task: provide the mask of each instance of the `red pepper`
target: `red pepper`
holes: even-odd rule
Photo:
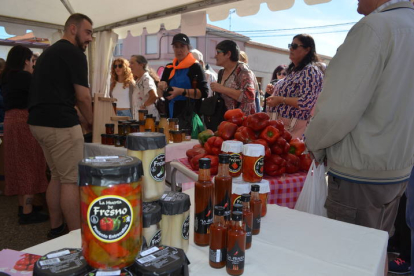
[[[194,171],[198,171],[199,169],[199,159],[204,157],[205,156],[207,155],[205,154],[200,154],[195,156],[191,159],[190,164],[190,165]]]
[[[283,137],[279,137],[273,145],[271,145],[271,152],[274,154],[283,155],[281,154],[288,153],[290,146]]]
[[[279,131],[276,127],[272,126],[268,126],[260,133],[259,138],[263,139],[270,145],[274,143],[280,135]]]
[[[262,130],[269,125],[269,121],[270,117],[265,113],[261,112],[260,113],[256,113],[248,116],[247,119],[247,127],[249,127],[253,129],[255,131],[260,131]]]
[[[295,155],[288,153],[281,156],[286,160],[286,172],[289,173],[295,173],[299,171],[299,157]]]
[[[312,163],[312,158],[311,158],[309,153],[307,154],[303,154],[299,156],[300,161],[299,162],[299,169],[305,171],[309,171],[309,169]]]
[[[195,145],[193,148],[186,151],[186,154],[188,158],[189,162],[191,162],[191,159],[195,156],[201,154],[205,154],[206,152],[207,151],[203,148],[197,147],[196,146],[200,145],[198,144],[199,145]]]
[[[291,141],[292,137],[291,133],[287,130],[285,129],[282,135],[281,133],[281,136],[289,143]]]
[[[103,231],[111,231],[113,228],[113,220],[110,218],[105,217],[100,220],[100,229]]]
[[[244,143],[245,144],[251,143],[251,142],[257,138],[255,133],[251,128],[242,126],[240,127],[239,127],[235,135],[235,139]]]
[[[241,109],[230,109],[232,110],[227,110],[224,115],[224,119],[229,122],[233,123],[239,126],[242,126],[244,114]]]
[[[271,151],[268,144],[266,140],[262,139],[258,139],[251,142],[254,144],[260,144],[264,146],[265,148],[265,157],[270,157],[271,155]]]
[[[284,128],[284,124],[282,120],[270,120],[269,123],[269,125],[276,127],[279,131],[281,135],[283,133],[285,129]]]
[[[230,122],[224,121],[220,123],[220,124],[218,127],[217,134],[224,140],[228,140],[232,139],[238,127],[236,124]]]
[[[220,137],[212,136],[214,137],[210,137],[204,145],[204,147],[206,151],[207,154],[210,154],[217,155],[221,153],[221,148],[223,141],[224,140]]]
[[[274,176],[278,176],[284,174],[286,171],[286,160],[279,156],[280,155],[273,154],[269,157],[266,157],[264,163],[264,170],[267,175]]]
[[[289,142],[290,146],[289,153],[296,154],[294,155],[299,156],[305,151],[306,147],[304,142],[298,138],[294,138]]]
[[[210,171],[211,175],[214,175],[218,173],[218,161],[219,163],[218,156],[216,155],[207,155],[203,157],[205,158],[209,158],[211,160],[211,164]]]

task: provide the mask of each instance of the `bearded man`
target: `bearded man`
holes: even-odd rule
[[[92,40],[92,20],[84,14],[72,14],[67,20],[64,27],[64,34],[62,38],[44,51],[37,61],[32,80],[29,103],[29,117],[28,122],[32,133],[42,148],[51,172],[51,179],[46,194],[46,198],[50,214],[51,230],[48,234],[48,238],[52,239],[73,230],[80,228],[80,211],[79,188],[77,184],[77,166],[83,157],[84,140],[76,108],[80,111],[90,128],[93,120],[92,111],[91,96],[88,84],[88,72],[87,59],[84,53],[88,45]]]

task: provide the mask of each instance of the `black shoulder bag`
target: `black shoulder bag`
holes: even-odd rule
[[[227,110],[225,103],[223,98],[222,98],[220,93],[213,92],[213,96],[203,100],[200,108],[200,112],[203,116],[204,120],[204,123],[209,130],[216,131],[218,126],[224,119],[224,114]],[[223,75],[224,69],[220,69],[218,76],[218,82],[220,83]]]

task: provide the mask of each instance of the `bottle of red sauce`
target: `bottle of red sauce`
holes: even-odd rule
[[[259,194],[260,190],[260,186],[255,184],[251,186],[251,199],[250,203],[253,214],[253,227],[252,234],[255,235],[259,234],[260,232],[261,219],[262,201],[260,198]]]
[[[244,271],[245,257],[246,237],[246,233],[243,226],[242,219],[243,214],[237,211],[232,213],[233,227],[228,230],[227,241],[227,251],[226,270],[229,275],[242,275]]]
[[[224,216],[225,220],[230,220],[231,200],[230,198],[232,193],[232,178],[229,174],[229,164],[230,154],[219,154],[219,158],[218,173],[214,180],[214,201],[216,206],[221,206],[225,208],[225,212]]]
[[[209,246],[210,226],[213,220],[214,192],[214,187],[211,181],[210,171],[211,161],[209,158],[200,158],[199,161],[199,176],[197,181],[195,184],[195,207],[194,230],[194,244],[201,246]]]
[[[243,207],[243,220],[245,224],[246,238],[246,249],[248,249],[251,247],[252,239],[253,218],[253,213],[250,208],[250,198],[251,198],[250,194],[242,194],[241,199]]]
[[[242,173],[242,177],[244,181],[254,183],[262,181],[263,175],[264,155],[265,151],[264,146],[259,144],[244,144],[243,147],[243,160]]]
[[[214,223],[210,226],[209,261],[210,266],[214,268],[221,268],[226,265],[227,249],[227,226],[224,217],[225,212],[225,208],[221,206],[215,206],[214,211]]]

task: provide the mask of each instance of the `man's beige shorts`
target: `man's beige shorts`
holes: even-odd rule
[[[327,211],[328,217],[334,219],[350,223],[377,229],[387,231],[391,237],[394,232],[394,224],[397,214],[400,198],[405,191],[408,181],[396,184],[360,184],[344,180],[330,175],[328,179],[328,196],[325,205]]]
[[[51,171],[51,177],[59,180],[63,184],[77,183],[78,171],[78,163],[83,159],[84,139],[80,125],[78,125],[68,128],[56,128],[30,125],[30,129],[33,135],[39,143],[43,150],[46,160]]]

